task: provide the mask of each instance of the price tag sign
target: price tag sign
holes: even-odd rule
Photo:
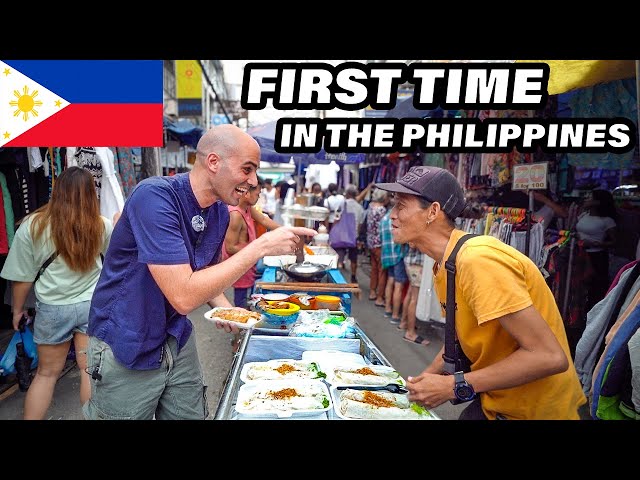
[[[547,188],[547,176],[548,162],[539,162],[541,163],[536,163],[516,165],[513,168],[513,183],[512,190],[543,190]]]

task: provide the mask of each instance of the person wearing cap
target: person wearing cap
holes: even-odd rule
[[[456,260],[456,309],[455,328],[462,350],[471,363],[470,372],[447,376],[444,371],[443,348],[431,363],[418,375],[407,379],[409,399],[431,409],[457,397],[455,387],[465,381],[471,389],[467,388],[465,398],[472,401],[460,414],[460,419],[580,419],[578,409],[586,402],[571,356],[561,316],[553,295],[535,264],[521,252],[491,236],[483,235],[468,239],[458,253]],[[395,193],[396,202],[391,215],[394,240],[398,243],[407,243],[434,259],[434,284],[442,306],[446,305],[446,269],[442,267],[458,241],[466,232],[455,228],[455,220],[466,206],[463,189],[454,176],[446,170],[435,167],[414,166],[399,182],[377,184],[377,188]]]

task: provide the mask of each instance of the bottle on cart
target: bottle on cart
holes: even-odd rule
[[[31,382],[31,367],[32,359],[26,354],[23,342],[18,342],[16,345],[16,357],[15,362],[16,376],[18,381],[20,392],[27,392]]]
[[[318,233],[317,235],[313,237],[313,241],[314,245],[319,246],[328,246],[329,238],[329,237],[326,226],[322,224],[318,227]]]

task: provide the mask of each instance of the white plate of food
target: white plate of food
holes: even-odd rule
[[[335,414],[340,418],[350,420],[438,420],[436,416],[428,410],[409,400],[407,394],[398,394],[385,391],[377,391],[348,389],[340,390],[334,385],[330,390]]]
[[[279,293],[270,293],[262,295],[262,299],[266,300],[267,301],[283,301],[287,300],[290,296],[289,294]]]
[[[234,307],[230,308],[220,307],[216,307],[204,313],[205,319],[212,321],[218,321],[232,325],[234,325],[241,329],[251,329],[256,323],[262,319],[262,315],[256,312]]]
[[[331,396],[325,383],[320,380],[299,380],[268,380],[243,384],[239,389],[235,409],[239,414],[260,417],[273,417],[282,418],[303,416],[316,416],[326,412],[332,408]]]
[[[321,379],[326,377],[326,374],[320,370],[316,362],[290,359],[275,359],[262,362],[251,362],[244,364],[240,374],[241,381],[248,383],[258,381],[272,381],[294,379]]]
[[[334,385],[382,386],[390,384],[395,384],[403,386],[407,383],[402,377],[393,367],[382,365],[363,365],[354,363],[352,364],[341,364],[333,366],[326,371],[327,376],[326,380],[329,384]]]

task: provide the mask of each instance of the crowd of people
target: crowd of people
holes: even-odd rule
[[[281,226],[277,218],[278,205],[285,199],[292,183],[259,179],[260,147],[250,135],[233,125],[219,125],[205,132],[197,145],[196,162],[190,172],[141,180],[127,199],[123,209],[112,220],[100,216],[91,174],[79,167],[70,167],[59,176],[48,204],[22,220],[1,275],[12,282],[13,322],[15,329],[25,314],[25,297],[32,287],[37,299],[34,336],[39,356],[37,372],[25,400],[24,419],[45,417],[72,341],[81,373],[80,399],[86,419],[207,419],[207,396],[192,323],[186,316],[201,305],[245,309],[257,276],[256,269],[263,256],[291,254],[299,250],[303,237],[312,238],[317,232],[310,228]],[[338,267],[346,272],[348,263],[352,283],[357,283],[358,263],[364,258],[370,265],[368,298],[409,343],[427,346],[430,341],[418,333],[416,312],[426,257],[434,260],[433,281],[441,305],[447,304],[447,263],[455,261],[455,332],[468,368],[451,372],[443,349],[428,366],[416,366],[416,374],[408,378],[409,399],[431,409],[449,401],[469,402],[461,419],[579,419],[579,408],[587,402],[573,364],[573,344],[579,339],[568,335],[555,299],[539,268],[524,254],[488,234],[467,238],[455,223],[467,205],[463,189],[454,176],[445,169],[418,166],[394,183],[372,183],[361,191],[354,185],[329,185],[325,192],[317,182],[309,188],[315,203],[330,210],[325,224],[338,254]],[[589,309],[605,297],[609,283],[609,251],[616,243],[616,213],[610,192],[595,189],[584,205],[575,227],[591,265],[586,302]],[[546,195],[535,195],[546,224],[568,215],[566,208]],[[217,328],[238,336],[238,328],[218,321]],[[233,287],[233,303],[223,293]]]

